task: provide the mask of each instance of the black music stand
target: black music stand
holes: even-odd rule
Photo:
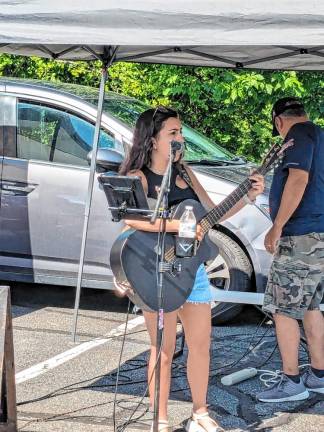
[[[147,200],[141,181],[140,177],[136,176],[122,176],[112,172],[111,173],[107,172],[99,176],[99,180],[102,184],[104,189],[112,216],[113,222],[118,222],[122,219],[149,220],[153,213],[149,208]]]

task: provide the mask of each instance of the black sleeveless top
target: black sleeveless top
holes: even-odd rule
[[[199,199],[197,195],[194,191],[189,185],[185,188],[181,188],[176,185],[176,179],[179,174],[180,176],[179,170],[174,163],[172,166],[171,178],[170,183],[170,191],[168,197],[168,203],[170,207],[179,203],[187,199],[191,199],[195,200],[199,202]],[[147,179],[148,187],[148,197],[151,198],[157,199],[157,193],[156,186],[160,187],[162,182],[163,176],[155,173],[145,166],[141,169]]]

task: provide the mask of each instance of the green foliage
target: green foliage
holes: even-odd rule
[[[134,97],[152,105],[163,104],[172,106],[178,109],[186,123],[202,132],[230,151],[252,160],[258,161],[272,141],[271,132],[270,115],[272,104],[277,98],[289,95],[302,97],[312,119],[319,124],[324,125],[324,81],[323,74],[318,72],[261,72],[241,70],[232,70],[196,67],[189,67],[127,63],[116,63],[110,68],[107,89]],[[33,57],[29,58],[9,55],[0,55],[0,75],[68,82],[98,87],[100,78],[100,64],[96,62],[61,62]]]

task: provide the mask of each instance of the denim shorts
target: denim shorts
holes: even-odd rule
[[[201,264],[197,271],[194,286],[190,295],[187,300],[187,302],[192,303],[209,303],[212,301],[212,297],[211,293],[209,280],[205,268],[204,264]]]

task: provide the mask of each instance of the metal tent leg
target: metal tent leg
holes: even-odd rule
[[[107,67],[103,67],[102,71],[99,94],[98,108],[93,142],[93,146],[88,185],[88,189],[85,206],[84,220],[79,265],[77,283],[75,301],[73,318],[72,337],[74,343],[76,339],[76,333],[79,305],[80,301],[82,278],[86,245],[90,211],[92,198],[96,164],[96,158],[98,146],[100,131],[102,115],[105,90],[105,86],[107,79]]]

